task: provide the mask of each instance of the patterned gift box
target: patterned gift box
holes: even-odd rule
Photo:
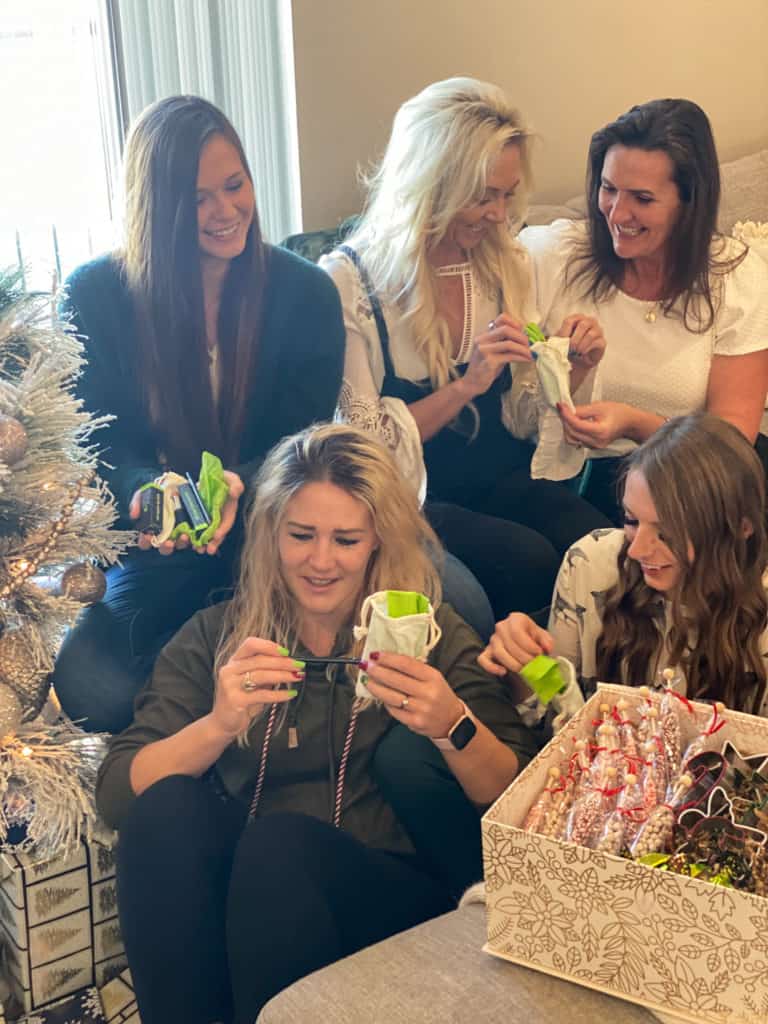
[[[111,981],[100,990],[101,999],[107,1024],[141,1024],[129,970],[127,969]]]
[[[89,987],[52,1004],[47,1007],[22,1018],[17,1024],[105,1024],[105,1018],[99,993],[95,987]]]
[[[548,769],[573,750],[573,740],[588,737],[592,721],[599,718],[599,703],[625,698],[634,707],[639,699],[636,689],[602,685],[577,716],[545,748],[486,813],[482,822],[488,937],[484,950],[497,956],[638,1003],[662,1014],[698,1024],[765,1024],[768,1019],[768,899],[653,868],[521,830],[525,814],[546,783]],[[727,738],[745,755],[768,752],[768,720],[726,710],[727,724],[709,744],[715,749]],[[703,729],[711,719],[711,706],[694,703],[696,728]]]
[[[0,927],[6,951],[12,992],[19,1013],[37,1009],[89,985],[100,985],[120,972],[126,964],[117,916],[114,853],[108,846],[96,842],[82,845],[72,857],[40,861],[27,854],[3,854],[0,858]]]

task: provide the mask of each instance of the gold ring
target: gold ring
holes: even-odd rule
[[[409,705],[409,696],[405,695],[402,700],[399,706],[401,710],[406,710]]]
[[[257,684],[252,680],[250,672],[247,672],[242,683],[241,687],[244,692],[254,692],[257,688]]]

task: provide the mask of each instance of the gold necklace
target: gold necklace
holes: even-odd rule
[[[644,316],[645,321],[652,324],[656,322],[660,300],[656,300],[647,311]]]

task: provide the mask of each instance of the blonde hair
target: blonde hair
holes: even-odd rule
[[[758,713],[766,690],[766,669],[759,644],[768,618],[768,602],[762,580],[767,560],[765,476],[758,455],[736,427],[714,416],[701,413],[670,420],[628,458],[626,472],[641,472],[652,497],[666,542],[681,567],[680,584],[670,596],[671,626],[668,641],[670,664],[684,667],[690,697],[722,700],[733,708]],[[639,564],[628,556],[626,541],[619,555],[619,581],[608,598],[597,648],[598,678],[644,683],[661,647],[664,618],[659,609],[659,593],[645,584]],[[689,544],[695,555],[690,560]]]
[[[402,477],[387,450],[365,431],[349,426],[330,424],[316,425],[283,440],[268,454],[257,477],[255,494],[247,514],[240,575],[235,594],[226,611],[222,633],[214,660],[216,674],[248,636],[257,636],[287,647],[297,641],[300,627],[299,610],[282,574],[279,553],[279,531],[289,502],[305,485],[315,482],[330,482],[363,503],[370,513],[379,543],[369,561],[365,581],[349,622],[349,652],[355,654],[351,630],[358,617],[362,601],[370,593],[386,589],[414,590],[425,594],[436,609],[442,596],[437,566],[442,551],[438,539],[420,511],[416,495]]]
[[[528,137],[520,115],[499,87],[470,78],[456,77],[430,85],[398,109],[386,152],[377,170],[368,178],[369,196],[361,221],[349,243],[361,256],[376,293],[399,304],[428,367],[430,382],[438,389],[453,376],[449,328],[438,307],[437,277],[428,260],[428,251],[443,239],[457,213],[482,201],[491,166],[507,144],[519,146],[523,180],[510,203],[510,220],[489,230],[472,254],[473,270],[483,291],[499,296],[503,310],[521,314],[530,287],[524,252],[509,230],[521,224],[531,185]]]

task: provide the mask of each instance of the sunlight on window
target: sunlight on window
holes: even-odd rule
[[[100,60],[96,0],[4,0],[0,6],[0,85],[3,97],[3,158],[0,165],[0,265],[25,264],[28,287],[49,288],[54,270],[64,276],[78,264],[113,244],[104,126],[100,110],[111,98],[103,97],[100,109],[98,70]]]

